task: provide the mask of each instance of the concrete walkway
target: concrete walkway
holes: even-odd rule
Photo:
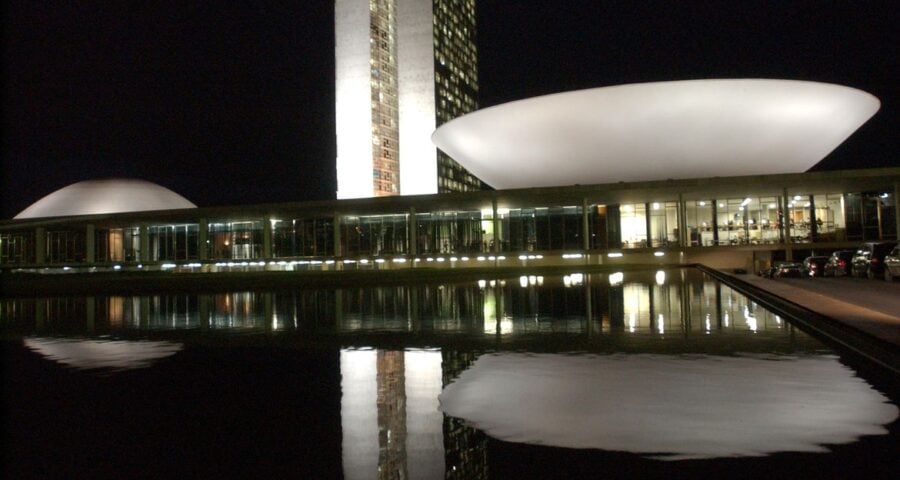
[[[900,308],[894,308],[900,301],[900,283],[889,284],[877,281],[847,278],[827,279],[767,279],[755,275],[740,274],[732,276],[751,285],[833,320],[900,347]],[[863,305],[873,305],[877,301],[877,307],[870,308]],[[874,288],[877,295],[873,296]]]

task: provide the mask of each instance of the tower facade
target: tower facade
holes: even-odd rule
[[[436,127],[449,120],[477,109],[477,64],[475,20],[475,0],[335,0],[336,72],[337,197],[341,199],[391,195],[408,195],[483,189],[484,184],[432,144],[429,138]]]

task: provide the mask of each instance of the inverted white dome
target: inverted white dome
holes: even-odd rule
[[[197,208],[194,204],[175,192],[154,183],[135,179],[105,179],[78,182],[58,190],[42,198],[15,216],[16,219],[99,214],[192,208]]]
[[[709,79],[620,85],[554,94],[511,102],[470,113],[442,125],[432,136],[433,143],[486,183],[498,189],[711,177],[804,172],[819,162],[876,113],[880,106],[879,99],[864,91],[840,85],[803,81],[760,79]]]

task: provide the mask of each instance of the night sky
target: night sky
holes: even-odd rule
[[[79,180],[108,177],[139,177],[169,187],[201,206],[309,200],[335,198],[333,0],[287,2],[195,2],[95,2],[7,1],[3,11],[3,122],[0,218],[10,218],[44,195]],[[896,5],[888,1],[645,1],[559,0],[544,2],[478,1],[479,69],[482,107],[541,94],[633,82],[736,77],[787,78],[838,83],[866,90],[882,100],[881,111],[815,169],[900,166],[897,122],[900,111],[898,88],[900,31]]]

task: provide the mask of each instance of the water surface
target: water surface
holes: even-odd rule
[[[42,298],[7,298],[0,301],[4,339],[4,431],[9,476],[213,476],[270,475],[299,478],[420,478],[601,477],[747,476],[764,468],[771,476],[812,477],[844,472],[888,477],[898,465],[898,405],[892,381],[850,367],[857,364],[737,292],[695,270],[679,270],[465,279],[456,283],[391,286],[128,296],[106,295]]]

